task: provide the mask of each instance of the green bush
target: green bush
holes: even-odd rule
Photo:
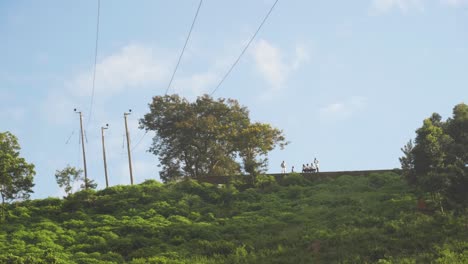
[[[255,184],[254,184],[256,188],[265,189],[269,188],[273,186],[277,185],[277,183],[275,177],[270,175],[258,175],[255,180]]]
[[[295,185],[304,186],[308,184],[308,180],[305,179],[304,176],[298,173],[292,173],[285,175],[281,180],[281,185],[288,186]]]

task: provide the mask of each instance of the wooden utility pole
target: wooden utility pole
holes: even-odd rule
[[[104,131],[106,129],[108,129],[108,124],[106,124],[106,126],[101,127],[102,141],[103,156],[104,168],[105,173],[106,187],[107,189],[109,186],[108,176],[107,169],[106,155],[105,148]]]
[[[127,121],[127,116],[131,114],[131,109],[129,109],[129,112],[125,112],[124,115],[125,125],[127,142],[128,158],[129,165],[130,177],[131,185],[133,185],[133,179],[132,166],[131,153],[130,144],[130,140],[128,128]]]
[[[82,151],[84,167],[85,185],[85,189],[88,189],[88,183],[87,172],[86,157],[85,152],[84,135],[83,126],[82,113],[81,111],[77,111],[75,107],[74,111],[79,114],[80,120],[81,141],[82,145]]]

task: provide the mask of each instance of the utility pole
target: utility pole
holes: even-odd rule
[[[82,147],[82,151],[84,167],[85,183],[85,189],[88,189],[88,183],[87,172],[86,157],[85,152],[84,135],[83,126],[82,113],[81,111],[77,111],[76,107],[74,110],[78,115],[79,113],[80,121],[81,139]]]
[[[127,116],[130,115],[132,110],[130,109],[129,108],[129,112],[125,112],[124,115],[125,125],[127,142],[128,158],[130,175],[131,185],[133,185],[133,179],[132,166],[131,155],[130,144],[130,140],[128,128],[127,121]]]
[[[103,156],[104,166],[105,176],[106,184],[106,188],[110,187],[109,186],[108,177],[107,168],[106,155],[105,148],[104,131],[106,128],[107,130],[109,126],[107,123],[106,126],[101,127],[102,141]]]

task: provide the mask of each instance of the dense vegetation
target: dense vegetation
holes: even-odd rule
[[[77,192],[63,199],[52,198],[7,204],[7,216],[0,225],[0,263],[468,263],[468,250],[467,215],[441,214],[430,201],[417,209],[417,199],[401,176],[393,173],[362,176],[340,176],[335,179],[307,180],[297,174],[288,175],[278,182],[271,176],[259,176],[254,186],[241,181],[234,182],[229,186],[218,186],[189,180],[176,183],[163,184],[150,180],[142,184],[133,186],[116,186],[99,191],[90,190]]]
[[[403,173],[409,184],[415,187],[422,193],[430,193],[432,200],[438,204],[441,211],[445,208],[453,210],[463,211],[467,209],[468,201],[468,194],[467,190],[468,184],[468,105],[462,103],[454,106],[452,116],[443,122],[441,115],[434,113],[430,117],[424,120],[422,126],[416,130],[416,137],[414,143],[411,140],[402,150],[405,154],[400,160],[402,165]]]
[[[294,173],[278,179],[261,173],[267,164],[266,154],[275,147],[287,144],[281,131],[267,124],[251,123],[246,109],[233,100],[214,100],[208,96],[200,97],[193,104],[177,96],[154,97],[149,112],[141,122],[142,128],[156,132],[151,151],[159,157],[162,165],[161,178],[166,184],[150,180],[135,186],[117,186],[96,191],[94,182],[85,180],[77,193],[72,192],[73,183],[83,181],[80,170],[69,166],[56,172],[55,179],[68,195],[64,199],[52,198],[28,201],[33,186],[34,166],[20,156],[20,147],[16,137],[8,132],[0,133],[0,263],[365,263],[468,263],[468,191],[468,106],[464,104],[455,105],[452,117],[445,121],[436,113],[424,120],[422,127],[416,130],[416,138],[403,147],[402,174],[386,173],[355,176],[344,175],[334,178],[305,177]],[[249,176],[232,177],[230,185],[222,186],[194,181],[202,176],[233,175],[247,172]]]
[[[0,132],[0,193],[1,199],[0,218],[4,218],[4,208],[6,202],[18,199],[28,199],[33,191],[32,188],[34,187],[33,178],[35,174],[34,165],[29,163],[23,158],[20,155],[20,146],[16,136],[9,132]]]

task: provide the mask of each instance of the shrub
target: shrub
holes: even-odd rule
[[[255,187],[262,189],[266,189],[273,186],[277,185],[277,183],[275,177],[270,175],[258,175],[255,180]]]
[[[303,186],[307,185],[308,181],[302,175],[298,173],[291,173],[289,174],[284,176],[281,181],[281,184],[286,186],[295,185]]]

